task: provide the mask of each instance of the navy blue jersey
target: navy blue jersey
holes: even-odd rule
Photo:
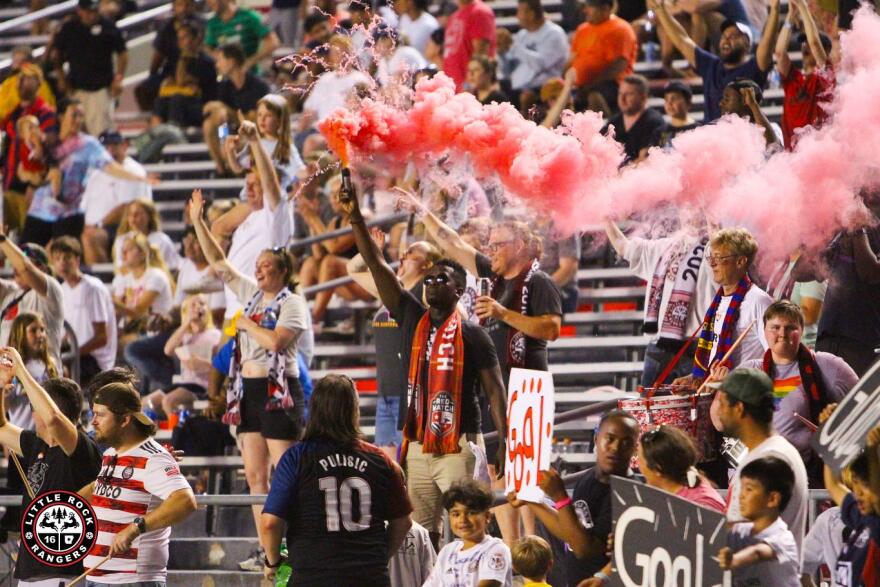
[[[275,472],[263,511],[285,519],[287,523],[287,543],[292,572],[291,585],[303,586],[312,585],[383,586],[389,583],[387,569],[388,556],[385,521],[408,515],[412,510],[405,487],[401,469],[376,447],[361,440],[349,446],[323,441],[304,441],[288,450],[283,456]]]

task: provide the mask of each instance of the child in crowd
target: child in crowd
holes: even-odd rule
[[[18,315],[13,322],[8,345],[18,351],[25,363],[26,368],[38,383],[43,384],[46,380],[60,376],[59,367],[49,353],[46,325],[42,317],[35,313],[23,312]],[[20,382],[16,379],[6,401],[9,422],[25,430],[31,430],[35,428],[30,402]]]
[[[719,563],[722,569],[734,571],[734,586],[741,587],[760,584],[766,587],[800,587],[799,563],[800,557],[794,537],[780,516],[790,500],[794,483],[794,474],[789,465],[779,458],[768,456],[749,463],[741,472],[740,507],[741,514],[747,521],[734,523],[728,536],[728,546],[719,551]]]
[[[57,198],[61,191],[61,172],[56,160],[51,157],[50,150],[46,144],[46,138],[40,127],[40,123],[36,116],[29,115],[20,117],[16,124],[16,131],[20,139],[28,146],[29,156],[27,160],[19,162],[16,171],[19,180],[27,184],[27,197],[31,199],[35,190],[45,184],[51,191],[53,198]]]
[[[510,551],[502,540],[487,535],[486,530],[490,520],[493,497],[488,488],[472,479],[451,486],[443,495],[443,507],[448,511],[449,521],[453,534],[459,539],[448,544],[440,551],[437,562],[424,587],[512,587],[512,568]]]
[[[512,562],[514,570],[525,578],[524,587],[551,587],[546,581],[549,572],[553,564],[552,550],[548,542],[539,536],[530,535],[522,538],[515,543],[511,552],[512,556]]]

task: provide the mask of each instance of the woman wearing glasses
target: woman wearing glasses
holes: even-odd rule
[[[204,201],[200,190],[194,190],[189,211],[200,245],[212,267],[244,306],[243,312],[237,319],[234,357],[229,372],[231,383],[227,396],[227,409],[223,422],[235,426],[240,437],[246,477],[251,493],[266,493],[268,489],[268,472],[270,463],[276,466],[284,452],[299,439],[303,426],[304,396],[298,380],[297,343],[302,332],[308,328],[308,310],[304,299],[295,292],[293,259],[284,248],[265,249],[257,257],[253,279],[245,276],[230,264],[209,229],[203,216]],[[255,523],[259,527],[260,506],[254,506]]]

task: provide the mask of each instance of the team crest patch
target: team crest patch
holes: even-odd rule
[[[503,569],[506,565],[504,557],[501,553],[493,553],[490,557],[488,562],[488,566],[491,570],[498,571]]]
[[[448,434],[452,431],[454,424],[454,414],[455,410],[454,403],[449,393],[444,391],[439,393],[431,402],[431,419],[430,426],[431,430],[436,436],[441,437]]]
[[[176,465],[172,465],[164,468],[164,471],[166,475],[166,477],[171,477],[175,476],[180,475],[180,473],[179,469]]]
[[[134,473],[134,469],[132,466],[128,466],[123,469],[121,475],[124,480],[128,480],[132,478]]]
[[[513,336],[510,345],[511,357],[516,364],[524,364],[525,360],[526,344],[526,338],[522,332],[516,332]]]
[[[90,504],[80,496],[71,492],[58,490],[41,493],[28,505],[22,515],[21,530],[22,539],[28,553],[37,560],[47,565],[57,567],[66,567],[81,562],[94,545],[97,539],[96,517]]]

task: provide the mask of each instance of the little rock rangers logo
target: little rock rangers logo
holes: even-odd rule
[[[450,432],[454,425],[454,403],[449,393],[444,391],[439,393],[431,402],[431,418],[430,427],[432,432],[438,436],[444,436]]]
[[[21,535],[27,550],[35,559],[49,566],[64,567],[73,565],[82,560],[94,545],[97,539],[96,517],[90,504],[77,494],[59,490],[46,492],[37,496],[27,507],[22,516]]]

